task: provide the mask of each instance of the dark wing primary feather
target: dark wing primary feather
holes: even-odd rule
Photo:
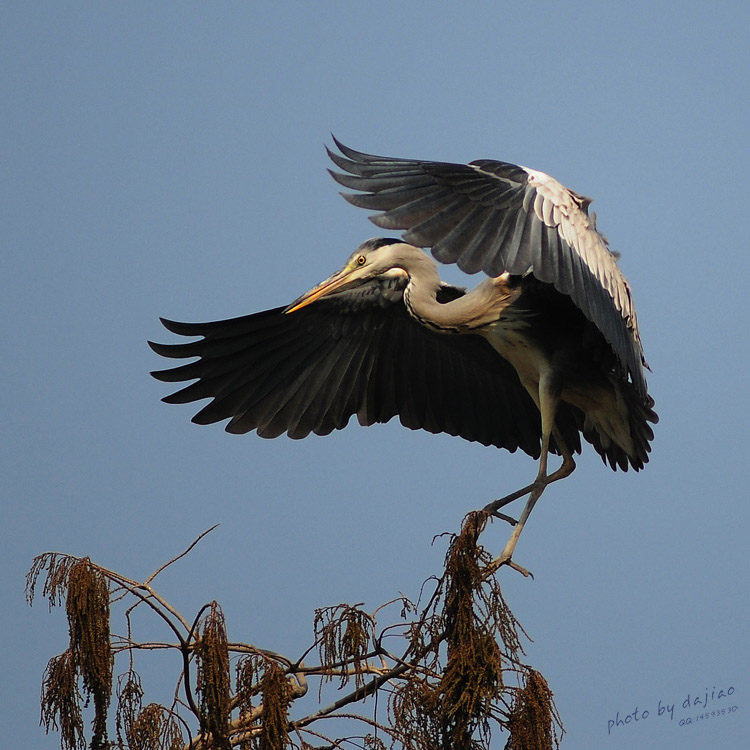
[[[590,201],[570,191],[548,175],[505,162],[481,160],[465,164],[390,158],[365,154],[346,147],[334,138],[341,155],[328,151],[330,157],[346,174],[330,171],[336,182],[361,194],[342,194],[354,205],[382,212],[369,218],[380,228],[405,230],[404,240],[419,247],[430,247],[435,257],[443,263],[455,263],[468,274],[481,270],[493,277],[506,272],[515,275],[533,274],[539,280],[553,285],[572,300],[603,334],[640,396],[646,397],[643,354],[630,289],[602,235],[598,233],[586,210]]]
[[[392,281],[373,281],[354,290],[332,295],[288,315],[280,308],[234,319],[208,323],[181,323],[163,320],[166,329],[181,335],[203,337],[190,343],[150,345],[161,356],[181,359],[198,357],[197,361],[151,374],[163,382],[197,381],[162,399],[169,403],[185,403],[212,398],[192,419],[201,425],[228,419],[227,431],[241,434],[255,429],[261,437],[274,437],[286,432],[293,438],[302,438],[311,432],[322,435],[344,427],[354,413],[363,426],[387,421],[397,414],[406,427],[446,433],[513,451],[519,448],[537,458],[540,450],[540,420],[538,411],[513,369],[481,336],[446,336],[427,330],[409,316],[402,301],[402,290]],[[580,420],[571,410],[562,416],[559,426],[570,446],[580,451]],[[460,292],[445,290],[441,293],[448,298]]]

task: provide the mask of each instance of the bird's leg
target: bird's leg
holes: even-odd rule
[[[542,442],[538,473],[534,481],[526,487],[486,506],[484,510],[498,517],[498,509],[524,495],[529,494],[527,502],[502,553],[489,565],[493,571],[506,563],[526,576],[531,575],[528,571],[512,562],[512,556],[523,528],[534,506],[547,486],[551,483],[570,475],[575,468],[575,463],[571,452],[566,445],[554,422],[556,410],[559,398],[550,387],[546,378],[541,378],[539,390],[539,404],[542,420]],[[554,436],[563,459],[561,466],[553,474],[547,475],[550,436]]]
[[[557,429],[553,428],[552,432],[563,457],[563,463],[555,472],[549,475],[546,474],[549,451],[549,435],[543,436],[542,452],[538,474],[535,480],[529,487],[530,496],[524,508],[502,553],[491,563],[490,567],[493,571],[503,565],[508,565],[528,577],[531,573],[512,561],[512,556],[523,528],[533,508],[545,489],[550,483],[569,476],[575,468],[575,464],[572,454],[567,447]],[[521,496],[517,493],[513,493],[512,500]]]
[[[510,524],[508,525],[515,526],[518,522],[516,519],[508,515],[498,512],[500,511],[495,511],[491,513],[493,517],[506,522]]]
[[[555,472],[548,476],[546,475],[547,457],[544,448],[540,460],[540,466],[537,476],[533,482],[519,490],[487,504],[482,510],[495,517],[508,522],[515,526],[518,522],[506,515],[498,512],[501,508],[522,497],[531,493],[541,485],[546,486],[571,474],[575,468],[575,462],[572,455],[563,441],[561,436],[555,427],[552,432],[562,455],[563,463]],[[547,438],[546,445],[550,442]]]
[[[530,495],[523,510],[503,551],[491,564],[492,569],[496,569],[505,564],[509,565],[526,576],[530,575],[529,571],[512,562],[512,556],[516,545],[525,524],[534,506],[542,494],[548,483],[548,479],[546,471],[548,454],[549,435],[545,434],[543,438],[539,469],[536,480],[530,485]]]
[[[566,478],[572,473],[576,465],[572,454],[569,450],[557,428],[553,428],[552,432],[561,453],[563,461],[560,467],[550,475],[546,474],[548,459],[548,446],[540,459],[540,467],[536,478],[531,484],[515,492],[485,506],[484,510],[489,513],[504,520],[508,517],[498,513],[498,509],[523,496],[531,493],[540,486],[544,489],[548,485],[560,479]],[[547,447],[550,439],[547,439]],[[514,525],[520,522],[515,522]]]
[[[490,503],[483,508],[484,511],[503,520],[511,518],[498,512],[499,509],[524,496],[533,491],[537,483],[537,478],[534,482],[519,490],[503,497]],[[514,519],[510,519],[514,521],[512,525],[516,523]]]

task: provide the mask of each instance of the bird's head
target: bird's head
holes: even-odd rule
[[[404,267],[409,255],[416,253],[424,255],[422,251],[397,239],[387,238],[370,239],[360,245],[341,269],[291,303],[283,312],[288,314],[300,309],[319,299],[334,293],[354,288],[376,277],[408,277],[407,271]]]

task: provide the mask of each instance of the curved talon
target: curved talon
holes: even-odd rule
[[[513,569],[520,573],[525,577],[534,579],[533,574],[528,570],[519,565],[510,559],[501,563],[498,565],[507,565]]]

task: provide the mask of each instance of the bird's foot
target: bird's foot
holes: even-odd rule
[[[533,573],[514,562],[510,556],[507,556],[503,553],[492,561],[487,568],[488,575],[495,573],[499,568],[505,565],[515,570],[520,573],[525,577],[534,578]]]
[[[512,526],[517,525],[518,521],[510,516],[504,514],[497,511],[488,511],[488,514],[495,518],[508,522]]]
[[[531,493],[538,488],[540,483],[538,479],[529,485],[515,492],[493,501],[485,506],[483,510],[488,513],[504,520],[508,520],[508,516],[498,513],[499,509],[524,496]],[[515,525],[516,521],[511,525]]]

